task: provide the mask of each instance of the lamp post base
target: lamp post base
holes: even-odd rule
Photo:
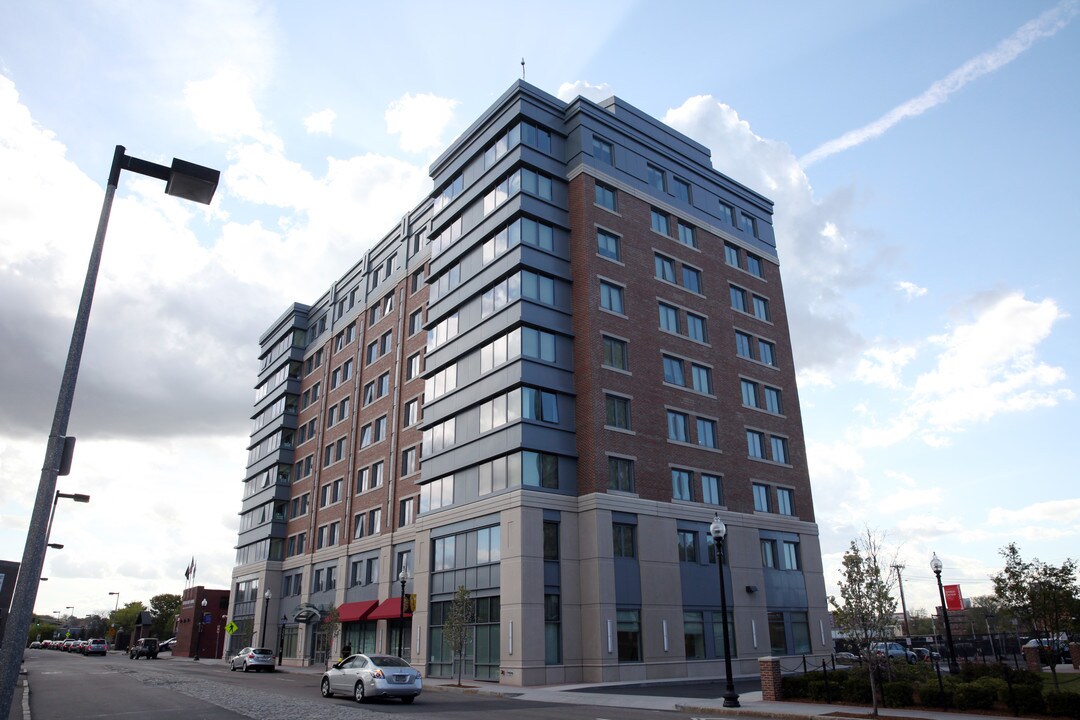
[[[741,707],[739,700],[739,695],[732,690],[726,691],[723,696],[723,707],[736,708]]]

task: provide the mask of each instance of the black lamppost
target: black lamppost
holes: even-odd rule
[[[287,616],[283,614],[281,620],[279,631],[279,643],[278,664],[279,668],[282,664],[284,646],[284,635],[285,625],[287,621]]]
[[[195,662],[200,660],[199,656],[201,644],[201,636],[205,611],[207,605],[207,601],[204,597],[201,602],[201,610],[199,613],[197,620],[197,634],[195,652],[193,659]]]
[[[49,516],[49,497],[55,495],[57,476],[69,474],[75,438],[68,436],[68,425],[108,222],[121,171],[126,170],[166,181],[165,193],[209,205],[219,180],[219,171],[174,158],[171,168],[126,155],[125,148],[118,145],[115,149],[101,212],[73,330],[49,436],[19,573],[12,600],[8,632],[11,637],[25,637],[28,633],[46,549],[46,527]],[[9,715],[21,661],[22,643],[5,643],[0,650],[0,719]]]
[[[741,706],[739,702],[739,695],[735,692],[733,678],[730,645],[728,615],[726,592],[724,575],[723,542],[726,535],[726,526],[717,514],[711,524],[709,530],[714,540],[717,556],[717,562],[719,571],[721,612],[724,631],[723,636],[726,684],[723,706],[736,708]]]
[[[408,576],[405,566],[403,565],[398,578],[401,585],[400,610],[399,640],[398,651],[398,657],[403,657],[403,640],[405,624],[404,620],[405,604],[405,589]]]
[[[262,619],[261,633],[259,637],[259,641],[261,645],[266,646],[266,628],[268,616],[268,608],[272,593],[268,588],[264,594],[264,607]]]
[[[944,620],[949,656],[949,665],[950,673],[955,675],[959,673],[959,667],[956,658],[948,610],[945,599],[941,577],[941,573],[943,568],[943,564],[934,552],[931,563],[931,567],[936,577]]]

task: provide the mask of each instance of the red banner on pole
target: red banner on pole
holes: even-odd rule
[[[945,598],[946,608],[949,611],[960,611],[964,610],[964,604],[959,584],[953,585],[947,585],[943,586]]]

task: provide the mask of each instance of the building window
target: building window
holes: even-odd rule
[[[711,474],[701,474],[702,486],[702,502],[707,504],[718,505],[723,505],[722,494],[722,487],[719,477]]]
[[[684,612],[684,646],[686,659],[706,659],[703,614],[700,610],[693,612]]]
[[[734,211],[733,207],[721,201],[718,206],[718,214],[721,219],[729,225],[733,225],[733,219]]]
[[[412,335],[421,331],[423,324],[423,310],[421,309],[410,314],[409,321],[409,334]]]
[[[659,323],[662,330],[673,333],[678,334],[679,330],[678,316],[678,312],[676,308],[661,302],[659,305]]]
[[[736,351],[738,356],[752,359],[751,340],[751,335],[737,331],[735,332],[736,346]]]
[[[613,537],[614,557],[631,558],[636,558],[636,527],[630,524],[616,523],[612,524]]]
[[[677,177],[673,177],[672,184],[673,194],[678,198],[688,203],[691,203],[691,187],[689,183]]]
[[[614,212],[617,212],[617,195],[614,189],[597,182],[595,185],[595,204]]]
[[[521,391],[521,414],[523,418],[538,421],[552,423],[558,423],[558,407],[557,394],[526,386],[522,386]]]
[[[665,173],[663,170],[649,163],[647,166],[647,183],[662,192],[666,190]]]
[[[708,343],[706,319],[693,313],[687,312],[687,336],[691,339],[701,343]]]
[[[783,541],[781,544],[783,563],[783,569],[790,570],[800,570],[801,566],[798,542]]]
[[[700,393],[707,394],[712,394],[711,373],[711,369],[707,367],[695,364],[692,364],[692,378],[694,390]]]
[[[787,440],[781,437],[771,436],[770,441],[773,461],[779,463],[788,464],[788,455]]]
[[[775,357],[775,347],[773,343],[758,339],[759,356],[759,361],[765,365],[776,366]]]
[[[630,459],[615,457],[608,457],[608,489],[631,493],[635,492],[634,481],[634,462]]]
[[[594,136],[592,141],[593,155],[596,160],[608,165],[613,165],[613,149],[611,143]]]
[[[740,312],[746,313],[748,310],[746,291],[735,286],[730,286],[730,298],[732,308]]]
[[[656,209],[652,209],[651,214],[651,229],[656,232],[666,236],[669,236],[669,220],[666,214]]]
[[[753,275],[760,278],[764,278],[763,262],[761,258],[751,253],[746,253],[747,271]]]
[[[598,254],[603,257],[617,261],[621,260],[620,238],[616,235],[603,230],[597,230],[597,236]]]
[[[794,516],[793,505],[793,498],[794,494],[792,489],[784,488],[777,488],[777,513],[790,516]]]
[[[764,393],[766,408],[769,412],[776,414],[782,414],[783,410],[781,394],[781,389],[765,386]]]
[[[628,344],[626,341],[605,335],[603,338],[603,365],[607,367],[628,371]]]
[[[681,469],[671,469],[672,491],[672,496],[674,500],[692,501],[691,487],[692,481],[692,472]]]
[[[743,379],[740,381],[741,387],[743,405],[748,407],[757,408],[758,404],[757,398],[758,384],[752,381]]]
[[[725,648],[725,635],[730,646],[730,652],[732,657],[737,657],[738,653],[736,645],[736,636],[734,628],[733,611],[729,610],[726,624],[719,612],[713,612],[712,628],[714,643],[716,657],[724,658]]]
[[[417,471],[417,448],[413,447],[402,450],[401,473],[404,476],[409,475]]]
[[[629,430],[631,429],[630,404],[630,400],[624,397],[612,395],[605,395],[606,415],[606,423],[607,427]]]
[[[557,665],[562,662],[561,651],[561,629],[560,594],[544,594],[544,617],[545,623],[544,627],[545,639],[545,665]]]
[[[642,656],[640,610],[617,610],[617,638],[619,662],[641,662]]]
[[[770,320],[769,305],[768,299],[755,295],[753,297],[753,313],[755,317],[766,322]]]
[[[671,283],[675,283],[675,264],[674,260],[670,258],[657,253],[654,257],[655,276],[659,279]]]
[[[677,238],[682,244],[696,248],[697,244],[695,234],[695,228],[689,225],[679,221],[677,226],[678,232]]]
[[[683,368],[683,362],[681,359],[665,355],[662,356],[664,375],[664,381],[684,388],[686,384]]]
[[[313,574],[312,592],[321,592],[324,588],[323,569],[316,569]]]
[[[761,432],[747,430],[747,436],[748,454],[750,458],[765,459],[764,448],[764,437]]]
[[[757,227],[755,219],[745,213],[741,212],[739,214],[739,229],[757,238]]]
[[[712,420],[701,418],[697,418],[696,422],[697,438],[697,445],[712,449],[717,449],[717,439],[716,422]]]
[[[542,453],[531,451],[521,451],[521,485],[549,489],[558,489],[559,485],[558,476],[558,457],[548,453]]]
[[[754,501],[754,510],[758,512],[769,512],[769,501],[768,486],[755,483],[752,485]]]
[[[419,420],[419,399],[413,399],[405,403],[404,410],[403,426],[408,427],[418,422]]]
[[[677,531],[679,561],[686,562],[697,563],[698,559],[697,554],[696,537],[696,533],[689,531]]]
[[[623,288],[601,280],[600,287],[601,293],[601,308],[619,314],[624,314],[623,293]]]
[[[729,266],[740,268],[739,251],[737,247],[729,243],[724,243],[725,261]]]
[[[560,559],[559,544],[559,523],[546,521],[543,524],[543,546],[544,560],[551,561],[556,561]]]
[[[399,502],[398,528],[403,527],[413,523],[415,516],[415,498],[406,498]]]
[[[682,267],[682,286],[687,290],[698,294],[702,294],[702,286],[701,271],[697,269],[684,264]]]
[[[668,439],[672,441],[685,443],[689,441],[688,417],[685,413],[669,410],[667,412]]]
[[[777,559],[776,544],[775,540],[761,540],[761,554],[763,567],[777,569]]]

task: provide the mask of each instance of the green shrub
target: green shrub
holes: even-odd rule
[[[812,680],[808,683],[809,691],[809,697],[816,702],[832,702],[842,700],[842,685],[833,682],[831,673],[826,692],[826,682],[823,680]]]
[[[954,692],[952,688],[946,687],[943,692],[935,681],[920,684],[918,688],[920,703],[923,707],[942,708],[947,707],[951,708],[955,707]]]
[[[1003,678],[986,675],[974,681],[972,684],[982,687],[987,688],[988,691],[993,693],[996,700],[1003,703],[1007,702],[1008,694],[1008,684]]]
[[[996,689],[991,686],[981,685],[977,683],[963,683],[957,687],[954,696],[957,708],[961,710],[985,710],[993,707],[997,697]]]
[[[844,683],[841,692],[842,699],[846,702],[863,705],[872,704],[871,686],[868,675],[851,675]]]
[[[1045,712],[1046,704],[1042,693],[1040,681],[1037,685],[1033,683],[1019,683],[1013,685],[1010,692],[1009,709],[1017,715],[1041,714]]]
[[[914,704],[914,686],[911,682],[905,681],[896,681],[892,682],[886,682],[883,686],[884,705],[888,707],[906,707]]]
[[[800,674],[796,675],[782,677],[781,682],[781,691],[783,699],[805,699],[810,697],[809,692],[809,676]]]
[[[1046,710],[1050,715],[1061,716],[1080,720],[1080,693],[1070,692],[1048,692],[1046,695]]]

